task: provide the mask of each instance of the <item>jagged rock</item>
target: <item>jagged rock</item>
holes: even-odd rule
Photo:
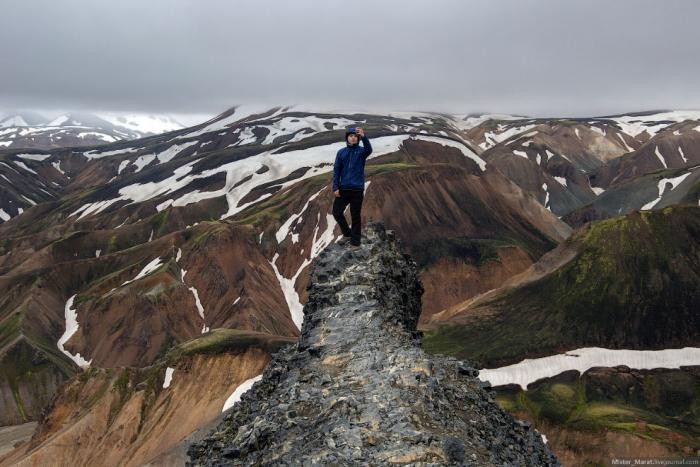
[[[400,251],[398,241],[377,222],[366,226],[363,246],[357,251],[332,243],[318,256],[313,267],[301,336],[298,342],[283,349],[273,356],[260,381],[246,392],[215,432],[189,449],[190,465],[382,465],[401,464],[424,465],[560,465],[538,434],[526,424],[518,423],[498,406],[476,377],[478,372],[467,364],[454,358],[429,356],[420,349],[420,336],[415,333],[421,306],[422,285],[418,279],[415,262]]]

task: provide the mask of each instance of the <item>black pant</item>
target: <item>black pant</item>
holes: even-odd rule
[[[354,245],[360,245],[361,231],[361,209],[364,195],[363,190],[343,189],[339,189],[340,197],[335,198],[333,206],[333,215],[341,230],[344,236],[351,236],[350,243]],[[345,217],[344,212],[348,204],[350,204],[352,226],[351,230],[349,227]]]

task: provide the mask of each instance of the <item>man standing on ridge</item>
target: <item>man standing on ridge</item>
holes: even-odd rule
[[[371,144],[363,129],[359,128],[347,128],[345,135],[346,147],[340,149],[336,155],[332,183],[332,190],[334,194],[333,215],[339,225],[344,237],[339,243],[346,243],[350,238],[350,244],[354,249],[359,248],[361,236],[361,210],[364,194],[365,181],[364,176],[365,161],[372,152]],[[348,204],[350,205],[352,228],[349,227],[345,217],[344,212]],[[362,139],[363,146],[358,145],[359,138]]]

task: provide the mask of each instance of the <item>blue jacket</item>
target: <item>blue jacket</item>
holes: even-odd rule
[[[345,148],[341,148],[336,155],[333,174],[332,191],[336,191],[340,188],[345,189],[359,189],[364,190],[365,183],[364,174],[365,161],[372,152],[372,147],[366,134],[362,139],[363,147],[358,144],[350,146],[348,143]]]

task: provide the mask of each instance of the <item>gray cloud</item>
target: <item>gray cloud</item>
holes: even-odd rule
[[[700,108],[698,44],[700,33],[694,23],[700,12],[700,2],[693,0],[666,2],[642,0],[588,0],[582,3],[557,0],[437,0],[433,2],[405,1],[226,1],[162,0],[84,1],[11,0],[3,3],[0,19],[0,108],[51,108],[175,112],[217,112],[237,103],[300,104],[324,107],[352,106],[372,110],[432,110],[459,113],[486,111],[542,115],[592,115],[657,108]]]

